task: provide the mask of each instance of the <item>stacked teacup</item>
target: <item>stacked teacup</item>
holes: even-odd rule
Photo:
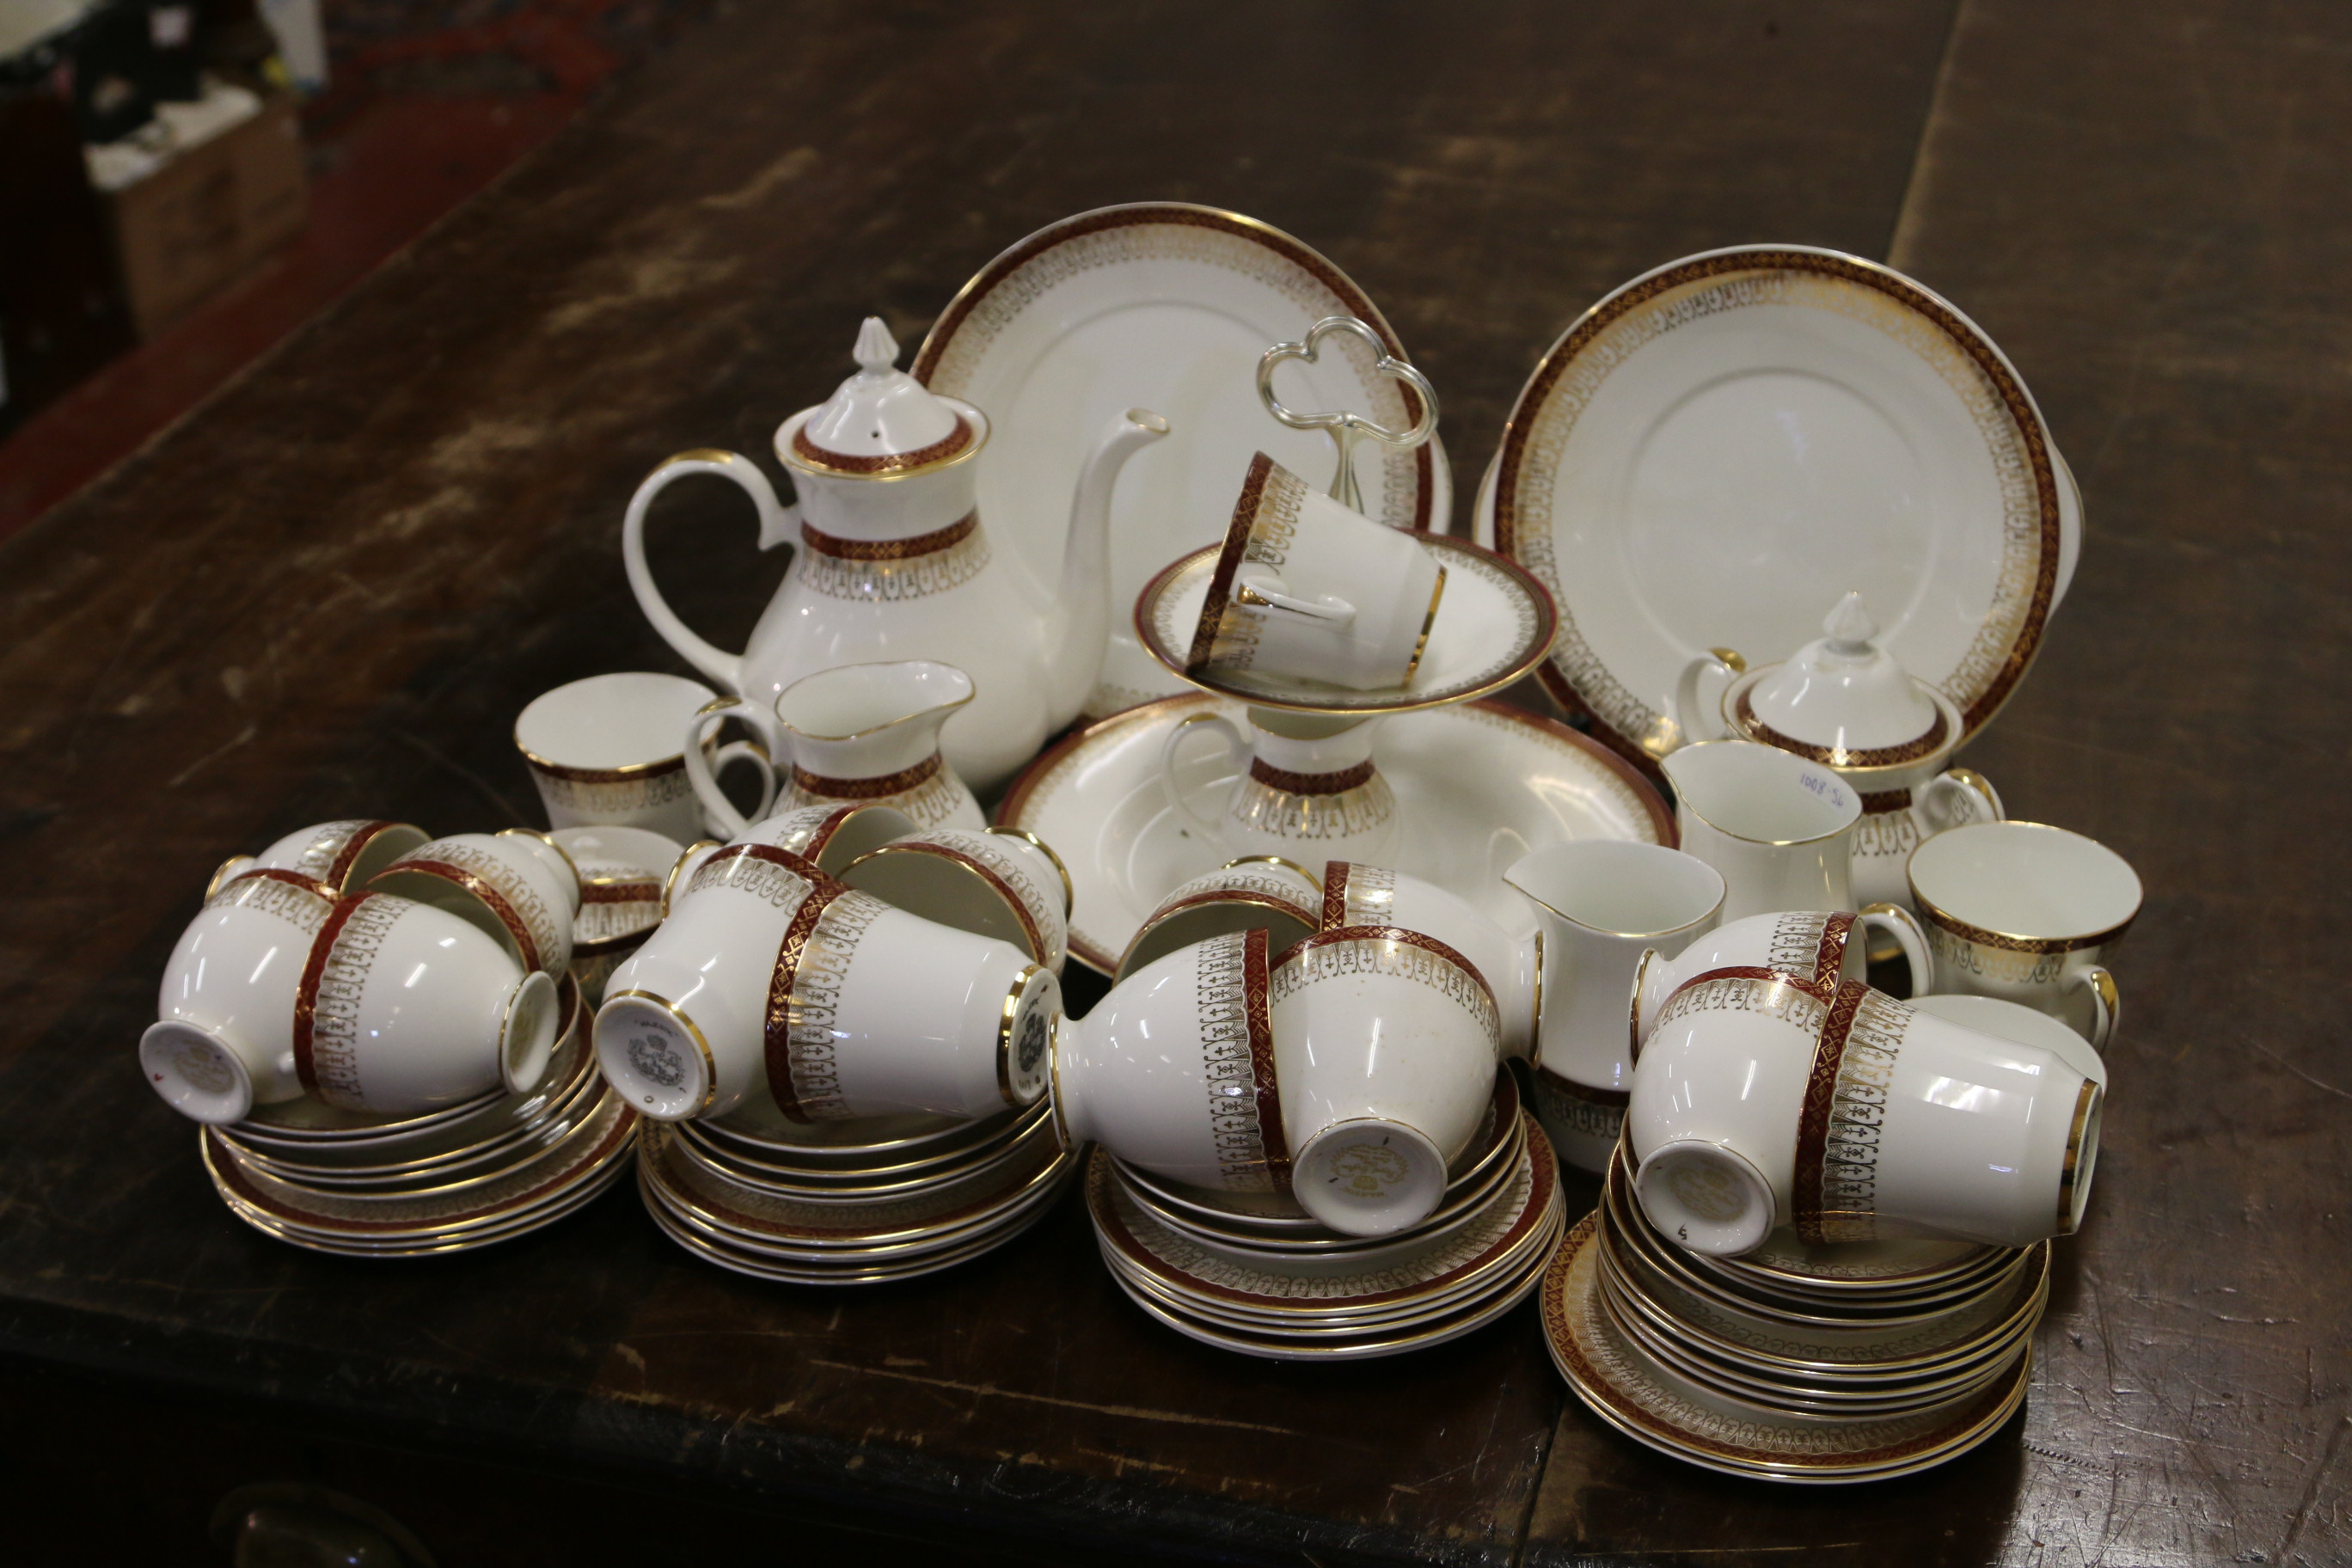
[[[157,1021],[140,1042],[142,1070],[167,1102],[200,1123],[205,1165],[230,1210],[265,1233],[311,1249],[363,1256],[405,1256],[479,1247],[537,1228],[593,1197],[625,1165],[636,1119],[592,1070],[578,988],[566,973],[581,883],[567,856],[545,836],[520,831],[434,839],[407,824],[346,820],[310,827],[225,865],[166,966]]]
[[[1005,1243],[1041,1217],[1076,1164],[1057,1142],[1045,1103],[1066,907],[1053,855],[1025,837],[950,828],[919,835],[896,807],[851,805],[803,807],[755,826],[730,844],[690,852],[669,893],[667,919],[610,978],[593,1033],[604,1076],[652,1123],[640,1159],[640,1191],[656,1223],[689,1251],[739,1273],[794,1283],[868,1284],[944,1269]],[[827,873],[828,864],[944,918],[929,920]]]
[[[2079,1226],[2096,1159],[2105,1072],[2095,1052],[2063,1025],[2028,1009],[1976,997],[1927,997],[1906,1005],[1864,984],[1855,916],[1791,911],[1739,919],[1640,969],[1632,1003],[1633,1034],[1642,1040],[1624,1128],[1598,1211],[1575,1229],[1548,1274],[1544,1300],[1549,1342],[1561,1372],[1597,1414],[1641,1441],[1711,1468],[1783,1480],[1844,1483],[1909,1472],[1950,1459],[1990,1436],[2024,1395],[2032,1332],[2046,1299],[2050,1240]]]
[[[1321,885],[1285,862],[1258,860],[1179,888],[1140,931],[1110,994],[1084,1019],[1057,1026],[1054,1066],[1055,1113],[1069,1142],[1096,1142],[1087,1194],[1101,1250],[1115,1278],[1143,1310],[1183,1334],[1240,1352],[1279,1359],[1351,1359],[1391,1354],[1450,1340],[1492,1320],[1530,1292],[1563,1225],[1554,1154],[1497,1061],[1524,1051],[1533,1026],[1533,955],[1444,889],[1381,868],[1330,861]],[[1306,932],[1277,952],[1272,931]]]

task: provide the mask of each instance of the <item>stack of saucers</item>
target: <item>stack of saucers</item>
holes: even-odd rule
[[[256,1108],[244,1121],[203,1130],[199,1140],[205,1168],[230,1211],[267,1235],[314,1251],[368,1257],[414,1256],[480,1247],[536,1230],[591,1201],[622,1173],[632,1150],[638,1119],[608,1088],[596,1068],[575,985],[564,982],[565,1021],[546,1075],[533,1094],[520,1097],[499,1089],[428,1113],[395,1118],[344,1112],[310,1097]]]
[[[1486,1121],[1454,1166],[1444,1200],[1428,1219],[1400,1233],[1371,1238],[1342,1235],[1316,1223],[1286,1194],[1212,1193],[1141,1172],[1097,1149],[1088,1170],[1087,1198],[1102,1254],[1121,1288],[1148,1314],[1193,1340],[1242,1353],[1282,1361],[1367,1359],[1422,1349],[1467,1333],[1507,1311],[1535,1288],[1564,1226],[1554,1154],[1537,1124],[1521,1114],[1513,1079],[1502,1072]]]
[[[1992,1435],[2025,1396],[2032,1333],[2047,1301],[2049,1243],[2012,1249],[1933,1239],[1808,1244],[1785,1229],[1738,1258],[1699,1257],[1660,1237],[1631,1202],[1622,1145],[1605,1181],[1601,1206],[1571,1232],[1545,1280],[1543,1304],[1548,1340],[1560,1372],[1597,1415],[1635,1439],[1710,1469],[1788,1482],[1823,1484],[1865,1481],[1925,1469],[1959,1456]]]
[[[811,1284],[880,1283],[944,1269],[1003,1245],[1042,1218],[1077,1163],[1057,1144],[1046,1102],[973,1121],[923,1114],[803,1124],[788,1120],[761,1094],[722,1118],[649,1126],[639,1162],[641,1193],[653,1217],[680,1246],[722,1267],[766,1279]]]

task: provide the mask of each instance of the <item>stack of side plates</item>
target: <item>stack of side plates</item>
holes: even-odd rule
[[[1545,1279],[1542,1310],[1553,1359],[1576,1392],[1601,1418],[1643,1443],[1715,1470],[1793,1483],[1861,1482],[1925,1469],[1966,1453],[1993,1433],[2025,1397],[2032,1333],[2047,1301],[2049,1244],[2017,1250],[1927,1240],[1807,1245],[1784,1229],[1742,1258],[1700,1258],[1661,1237],[1629,1200],[1630,1178],[1621,1144],[1597,1211],[1571,1231]]]
[[[1370,1238],[1344,1236],[1318,1225],[1286,1195],[1223,1193],[1183,1186],[1127,1166],[1098,1148],[1090,1163],[1087,1194],[1101,1252],[1122,1289],[1149,1315],[1192,1339],[1245,1354],[1281,1360],[1366,1359],[1420,1349],[1464,1335],[1502,1315],[1534,1289],[1565,1226],[1553,1153],[1535,1122],[1521,1114],[1510,1076],[1500,1073],[1493,1112],[1455,1167],[1444,1201],[1427,1221],[1397,1235]]]
[[[368,1257],[415,1256],[479,1247],[536,1230],[592,1200],[621,1173],[634,1144],[638,1117],[606,1088],[589,1046],[577,986],[566,980],[564,1025],[544,1080],[529,1097],[497,1090],[430,1113],[396,1119],[343,1112],[310,1098],[258,1108],[245,1121],[200,1133],[203,1160],[216,1189],[233,1214],[268,1235],[315,1251]]]
[[[924,1115],[794,1124],[762,1096],[722,1118],[652,1127],[638,1162],[641,1194],[656,1222],[682,1247],[722,1267],[762,1279],[811,1285],[877,1283],[930,1273],[972,1258],[1010,1240],[1042,1218],[1078,1163],[1056,1142],[1046,1102],[975,1121]]]

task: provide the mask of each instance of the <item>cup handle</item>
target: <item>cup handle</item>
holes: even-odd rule
[[[1676,717],[1686,742],[1727,739],[1729,732],[1721,717],[1721,700],[1730,683],[1748,670],[1743,657],[1733,649],[1717,647],[1688,663],[1678,679],[1675,695]],[[1701,682],[1711,674],[1717,680],[1710,697],[1701,701]]]
[[[1234,595],[1237,603],[1256,607],[1279,609],[1313,619],[1342,626],[1353,621],[1356,614],[1355,606],[1341,599],[1308,600],[1288,594],[1276,578],[1244,578],[1238,583]]]
[[[2119,991],[2110,973],[2102,966],[2093,965],[2077,973],[2069,983],[2069,988],[2088,991],[2092,1005],[2092,1029],[2087,1040],[2095,1049],[2105,1052],[2121,1014]]]
[[[1916,803],[1930,830],[1939,832],[1975,822],[2005,820],[2005,810],[2000,796],[1989,780],[1973,769],[1954,767],[1937,775],[1919,791]]]
[[[660,594],[646,559],[643,539],[645,521],[653,500],[672,482],[688,475],[709,474],[729,479],[751,496],[760,521],[759,548],[764,551],[789,538],[799,519],[798,508],[781,505],[770,479],[750,460],[735,453],[714,449],[694,449],[667,458],[646,476],[632,497],[625,514],[623,542],[625,569],[634,594],[649,622],[669,645],[700,672],[730,689],[740,689],[741,657],[718,648],[685,625]]]
[[[703,751],[709,726],[715,721],[735,713],[751,713],[752,705],[740,697],[719,697],[703,705],[691,719],[683,742],[687,773],[710,826],[730,838],[744,833],[750,823],[737,812],[718,784],[713,761]],[[772,769],[762,785],[761,816],[772,804],[776,784]],[[737,748],[749,742],[734,742],[719,752],[719,766],[732,759]]]
[[[762,821],[772,814],[779,787],[777,772],[765,747],[756,741],[746,739],[730,742],[719,748],[711,762],[713,774],[723,773],[731,763],[748,762],[754,764],[760,790],[759,803],[748,819],[753,822]]]
[[[1177,752],[1195,726],[1213,727],[1224,735],[1228,757],[1247,752],[1249,742],[1232,721],[1217,713],[1198,713],[1187,716],[1170,731],[1161,746],[1160,763],[1163,789],[1171,806],[1215,843],[1221,840],[1223,829],[1219,822],[1200,813],[1185,796],[1175,768]]]
[[[1926,996],[1935,993],[1933,958],[1922,926],[1910,911],[1895,904],[1881,902],[1869,905],[1858,912],[1857,922],[1866,929],[1884,931],[1893,939],[1905,955],[1911,977],[1911,996]]]

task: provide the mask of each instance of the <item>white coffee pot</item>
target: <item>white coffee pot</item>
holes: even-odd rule
[[[1690,742],[1737,739],[1769,745],[1829,768],[1860,794],[1863,812],[1853,838],[1850,861],[1853,895],[1857,902],[1909,904],[1904,869],[1911,850],[1927,838],[1949,827],[2002,818],[2003,805],[1989,781],[1971,770],[1945,766],[1966,733],[1962,717],[1946,694],[1905,671],[1877,641],[1878,628],[1857,593],[1847,593],[1822,622],[1823,636],[1782,662],[1750,670],[1734,650],[1717,649],[1687,665],[1676,688],[1677,717]]]
[[[764,716],[785,688],[814,672],[845,664],[927,658],[948,662],[970,673],[977,692],[943,734],[945,758],[970,784],[984,789],[1008,777],[1077,713],[1098,677],[1109,627],[1108,504],[1118,472],[1131,454],[1169,433],[1165,419],[1136,408],[1112,419],[1083,469],[1072,504],[1060,589],[1051,603],[1032,602],[1018,574],[995,561],[975,501],[978,459],[991,434],[988,416],[966,402],[937,395],[894,365],[899,349],[879,318],[867,318],[856,340],[857,370],[827,403],[795,413],[777,428],[773,447],[797,489],[798,504],[785,507],[759,467],[735,453],[702,448],[674,456],[651,471],[631,500],[625,522],[624,554],[633,591],[652,625],[698,671],[749,701],[754,724],[782,767],[786,740]],[[717,647],[688,628],[661,596],[645,556],[644,523],[653,500],[672,482],[689,474],[718,474],[743,488],[759,510],[761,549],[795,542],[793,564],[740,655]]]

